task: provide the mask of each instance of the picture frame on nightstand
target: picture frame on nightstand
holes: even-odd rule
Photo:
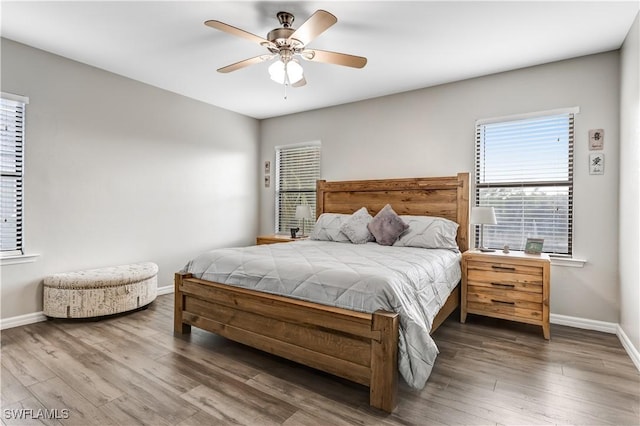
[[[542,252],[544,241],[544,239],[540,238],[527,238],[524,252],[528,254],[539,254]]]

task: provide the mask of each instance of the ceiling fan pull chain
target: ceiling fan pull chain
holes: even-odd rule
[[[289,85],[290,81],[289,80],[288,70],[287,65],[288,67],[288,61],[284,62],[284,100],[287,100],[287,89]]]

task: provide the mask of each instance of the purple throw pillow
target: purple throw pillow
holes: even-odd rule
[[[388,246],[392,245],[398,238],[409,226],[396,213],[388,203],[382,210],[380,210],[367,226],[367,227],[375,239],[378,244]]]

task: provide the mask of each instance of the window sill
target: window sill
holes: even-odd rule
[[[0,257],[0,266],[4,266],[14,264],[32,263],[36,261],[40,254],[22,254],[24,255],[19,255],[3,257]]]
[[[582,268],[587,261],[588,260],[573,258],[569,258],[555,257],[551,256],[551,265],[554,266],[571,267],[578,268]]]

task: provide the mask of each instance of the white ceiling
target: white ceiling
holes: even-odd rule
[[[616,49],[620,47],[639,9],[639,1],[540,2],[428,1],[289,1],[271,2],[243,1],[228,2],[212,1],[64,1],[2,1],[1,33],[4,37],[177,93],[256,118],[267,118],[406,91],[508,70]],[[267,70],[269,63],[262,63],[228,74],[216,73],[217,68],[267,52],[264,47],[205,26],[204,20],[216,19],[263,37],[279,25],[275,15],[280,10],[292,12],[296,17],[293,27],[297,29],[316,9],[324,9],[337,16],[338,22],[312,42],[308,47],[368,57],[366,68],[357,69],[319,63],[302,62],[308,84],[301,88],[289,89],[288,99],[284,100],[284,87],[271,81]]]

